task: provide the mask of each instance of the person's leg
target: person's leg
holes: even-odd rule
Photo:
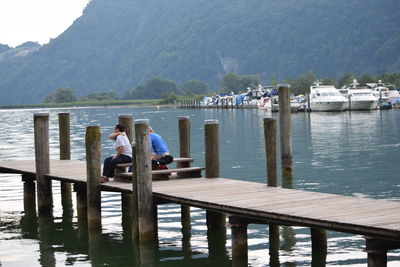
[[[103,174],[101,175],[108,177],[110,167],[110,163],[112,159],[112,155],[111,157],[107,157],[104,161],[103,170]]]
[[[162,157],[158,160],[158,164],[161,165],[167,165],[173,162],[173,156],[169,155],[166,155]]]
[[[120,155],[119,157],[112,159],[109,165],[109,169],[107,177],[111,177],[111,179],[114,175],[114,172],[117,164],[124,163],[128,163],[132,162],[132,158],[128,156],[124,155]]]

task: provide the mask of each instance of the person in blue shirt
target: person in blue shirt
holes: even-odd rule
[[[153,169],[159,169],[161,165],[162,166],[169,164],[173,161],[173,157],[170,153],[168,146],[161,136],[159,134],[155,133],[153,129],[149,126],[149,135],[150,139],[151,153],[152,165]]]

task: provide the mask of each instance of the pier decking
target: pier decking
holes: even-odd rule
[[[299,225],[326,229],[363,235],[376,238],[400,241],[400,203],[382,200],[337,195],[289,189],[270,187],[262,183],[250,182],[224,178],[182,178],[165,181],[153,181],[153,198],[161,200],[188,205],[256,220],[282,224]],[[55,180],[64,181],[72,183],[86,183],[86,162],[69,160],[50,160],[50,173],[45,176]],[[25,161],[0,161],[0,173],[19,173],[34,177],[35,173],[35,160]],[[101,185],[101,190],[106,191],[132,193],[132,183],[111,181]]]

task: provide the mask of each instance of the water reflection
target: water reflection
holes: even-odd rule
[[[397,178],[400,168],[397,161],[400,156],[400,111],[392,111],[352,112],[350,118],[347,113],[306,113],[292,114],[294,170],[295,177],[291,183],[285,183],[281,186],[330,193],[366,196],[400,201],[400,184]],[[129,245],[130,235],[128,225],[124,225],[125,215],[121,211],[121,194],[103,193],[103,233],[98,241],[98,249],[89,252],[89,236],[84,227],[79,227],[77,221],[77,210],[62,211],[59,185],[55,182],[53,186],[55,208],[53,226],[47,228],[51,232],[51,236],[39,235],[39,226],[32,208],[23,205],[23,188],[20,177],[13,175],[0,175],[0,254],[3,266],[18,262],[22,265],[39,265],[39,259],[49,263],[55,262],[67,265],[93,266],[136,266],[137,255]],[[177,116],[190,116],[192,131],[191,156],[196,159],[195,165],[204,166],[204,139],[203,124],[205,119],[220,119],[221,176],[265,183],[265,162],[262,127],[262,113],[254,110],[179,110],[162,108],[158,111],[151,108],[97,108],[92,109],[68,109],[61,112],[71,112],[71,159],[84,160],[85,154],[83,142],[86,126],[98,124],[103,132],[109,132],[120,114],[131,114],[136,118],[149,118],[152,124],[167,140],[173,154],[178,154],[178,133]],[[329,253],[312,249],[309,229],[300,227],[281,227],[281,241],[270,230],[269,235],[265,225],[249,225],[249,266],[265,266],[268,262],[272,266],[309,266],[317,262],[333,265],[366,265],[366,254],[362,251],[364,243],[363,237],[329,231]],[[229,266],[230,243],[228,230],[228,239],[207,232],[204,210],[192,208],[190,225],[181,225],[181,214],[180,205],[159,205],[159,250],[156,266]],[[34,158],[33,143],[33,112],[50,112],[50,130],[51,158],[58,158],[58,151],[57,109],[43,110],[0,110],[0,128],[10,130],[0,132],[0,160],[9,160],[9,151],[13,149],[14,159],[30,159]],[[396,250],[387,255],[393,266],[399,263],[400,252]],[[112,153],[109,142],[103,134],[103,156]],[[208,249],[208,239],[226,240],[221,243],[216,242],[211,247],[215,252],[211,258]],[[10,127],[10,122],[25,121],[15,124]],[[238,156],[237,151],[241,151],[242,156]],[[14,148],[18,141],[18,149]]]

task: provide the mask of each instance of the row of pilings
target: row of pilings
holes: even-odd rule
[[[133,150],[132,193],[121,192],[122,216],[127,219],[128,223],[122,226],[131,234],[132,251],[138,255],[142,264],[151,265],[155,264],[158,245],[157,222],[157,205],[162,204],[153,199],[149,136],[148,131],[149,121],[144,119],[133,120],[131,115],[120,115],[118,121],[127,127],[127,134],[131,143],[134,131],[135,143]],[[87,183],[74,183],[77,201],[77,207],[78,227],[87,228],[89,235],[89,247],[92,243],[91,250],[95,249],[102,232],[101,209],[101,188],[99,182],[99,178],[101,174],[101,132],[99,126],[87,126],[85,140],[86,151]],[[53,202],[52,189],[52,181],[46,174],[50,173],[49,140],[49,114],[34,114],[34,124],[37,196],[39,219],[39,230],[41,220],[52,217]],[[280,85],[279,90],[279,124],[280,130],[282,186],[286,188],[293,188],[293,167],[291,133],[290,85]],[[206,120],[204,125],[205,155],[205,178],[212,179],[220,176],[219,145],[219,120]],[[236,216],[229,216],[229,222],[232,232],[232,266],[247,266],[248,258],[247,229],[248,223],[257,223],[250,219]],[[278,186],[276,151],[276,121],[271,118],[264,118],[264,133],[266,157],[266,178],[268,186]],[[226,214],[208,210],[206,212],[207,229],[216,240],[209,239],[209,256],[213,256],[225,246],[226,234]],[[311,229],[311,235],[314,266],[321,266],[325,264],[327,243],[325,230],[319,229]],[[69,113],[59,113],[60,142],[60,159],[66,160],[70,159]],[[178,117],[179,135],[179,147],[180,157],[190,157],[190,122],[188,117]],[[273,224],[269,224],[270,264],[279,266],[279,238],[280,226]],[[26,211],[36,217],[35,196],[34,180],[25,178],[24,191],[24,200]],[[71,184],[63,182],[61,186],[62,202],[64,212],[69,213],[72,209]],[[182,205],[181,212],[182,231],[190,232],[190,207]]]

